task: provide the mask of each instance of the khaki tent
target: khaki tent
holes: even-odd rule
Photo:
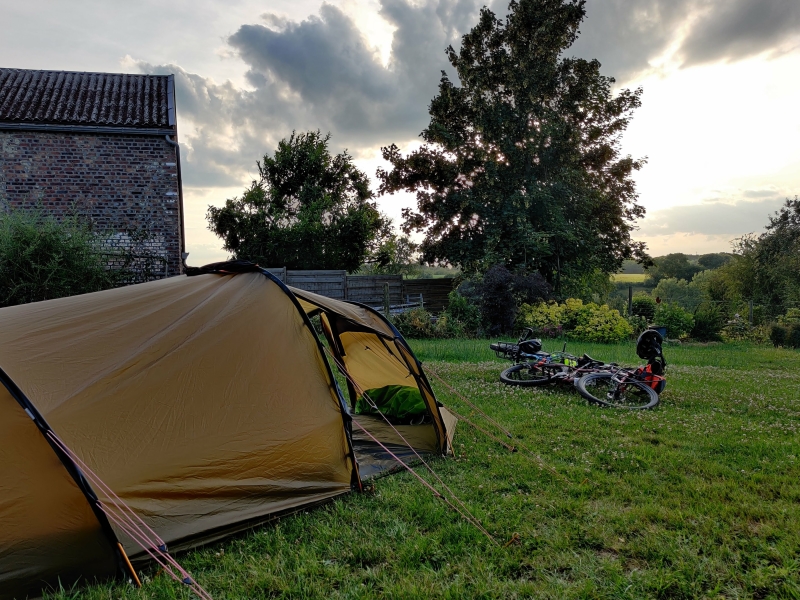
[[[0,599],[36,595],[45,586],[125,573],[124,552],[135,562],[148,556],[103,513],[101,491],[92,488],[79,467],[47,434],[52,431],[174,550],[202,544],[299,508],[322,502],[359,487],[364,478],[396,465],[385,450],[407,457],[411,452],[397,431],[420,453],[447,453],[454,420],[436,401],[419,363],[397,331],[373,309],[286,287],[269,273],[247,263],[222,263],[195,270],[195,274],[102,292],[1,309],[0,318]],[[427,405],[426,424],[391,427],[375,416],[359,415],[356,421],[386,446],[386,450],[351,422],[351,409],[360,391],[393,384],[416,387]],[[347,399],[338,387],[324,349],[308,318],[319,314],[331,353],[349,374]]]

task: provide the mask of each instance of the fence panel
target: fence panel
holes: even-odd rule
[[[288,270],[284,268],[268,268],[269,271],[288,285],[336,299],[353,301],[375,307],[382,307],[384,302],[384,284],[389,282],[389,303],[393,306],[419,301],[421,295],[425,309],[438,314],[448,306],[448,296],[454,285],[454,278],[403,280],[401,275],[360,275],[348,276],[345,270]]]
[[[431,312],[436,313],[443,311],[448,306],[448,295],[452,290],[454,286],[454,278],[442,278],[438,279],[409,279],[403,281],[403,302],[417,300],[422,295],[423,303],[425,309]]]
[[[347,299],[347,274],[345,270],[286,270],[286,285],[295,287],[332,298],[342,300]]]
[[[266,270],[270,272],[271,274],[275,276],[283,282],[286,283],[286,270],[285,266],[280,268],[267,268]]]
[[[378,307],[383,306],[384,300],[384,283],[389,283],[389,301],[390,305],[396,305],[404,302],[402,294],[402,276],[398,275],[366,275],[362,276],[347,276],[347,299],[351,301],[357,302],[371,306]]]

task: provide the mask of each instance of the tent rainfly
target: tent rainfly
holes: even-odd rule
[[[419,362],[397,330],[373,309],[288,287],[257,265],[237,261],[193,269],[183,276],[101,292],[0,309],[0,600],[37,596],[45,587],[130,574],[130,565],[148,560],[146,551],[102,509],[107,495],[91,483],[88,473],[96,475],[173,550],[188,549],[253,526],[275,516],[313,505],[360,487],[364,479],[397,465],[388,450],[402,458],[418,453],[448,453],[455,419],[437,402]],[[357,415],[358,423],[373,436],[352,425],[352,410],[363,391],[389,387],[418,390],[425,410],[417,424],[388,425],[376,415]],[[318,315],[332,357],[347,373],[349,398],[343,396],[310,318]]]

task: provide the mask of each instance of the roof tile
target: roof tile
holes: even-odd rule
[[[168,109],[168,75],[140,75],[32,70],[0,68],[0,121],[7,122],[70,125],[100,125],[148,128],[170,128]]]

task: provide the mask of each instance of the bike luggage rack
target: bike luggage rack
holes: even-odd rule
[[[495,351],[495,353],[498,358],[507,359],[515,357],[519,350],[518,344],[503,342],[497,342],[490,345],[490,348]]]

